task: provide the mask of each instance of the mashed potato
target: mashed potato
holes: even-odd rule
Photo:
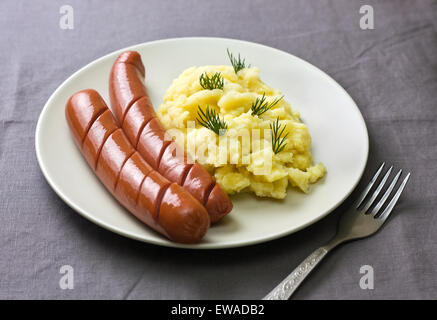
[[[254,67],[243,69],[236,74],[231,66],[205,66],[188,68],[169,87],[158,110],[158,116],[165,127],[172,132],[176,129],[180,129],[183,140],[177,137],[177,142],[184,145],[188,153],[214,176],[221,187],[229,194],[245,191],[250,191],[261,197],[284,198],[288,186],[296,187],[305,193],[309,191],[309,186],[324,176],[326,169],[321,163],[314,166],[311,151],[311,138],[307,128],[300,120],[299,113],[291,109],[290,105],[284,97],[268,111],[259,116],[252,116],[251,105],[265,93],[268,102],[272,102],[282,96],[280,91],[270,87],[260,80],[258,68]],[[226,121],[228,127],[225,133],[220,136],[197,122],[199,105],[204,111],[207,106],[215,109],[219,116]],[[281,129],[285,126],[284,134],[288,133],[285,148],[276,154],[272,151],[272,142],[270,126],[278,118]],[[199,78],[205,71],[209,76],[219,71],[225,80],[223,89],[204,90],[200,85]]]

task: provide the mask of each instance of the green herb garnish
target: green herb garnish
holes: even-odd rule
[[[224,119],[220,119],[219,115],[216,112],[214,108],[209,108],[209,106],[206,107],[206,112],[203,111],[199,105],[198,108],[198,114],[199,118],[197,119],[200,124],[216,133],[218,135],[223,135],[226,130],[228,126]]]
[[[252,113],[250,113],[254,116],[255,115],[259,116],[261,115],[270,109],[278,103],[283,97],[283,96],[274,100],[274,101],[270,103],[266,100],[265,94],[264,92],[262,98],[257,98],[255,102],[251,104],[253,105],[251,107]]]
[[[200,76],[199,81],[203,89],[207,89],[211,90],[215,89],[219,89],[223,90],[224,82],[224,80],[220,73],[221,72],[216,72],[215,74],[210,77],[208,76],[206,72]]]
[[[282,138],[282,134],[283,134],[286,127],[286,125],[285,124],[281,131],[281,126],[283,126],[279,124],[279,118],[277,118],[277,120],[272,123],[270,123],[270,127],[272,136],[272,150],[273,150],[275,154],[277,154],[282,151],[285,147],[286,145],[285,141],[287,136],[288,136],[288,131]]]
[[[233,54],[227,48],[227,53],[231,63],[233,67],[236,74],[241,70],[245,68],[246,68],[245,61],[245,59],[241,59],[240,54],[238,54],[238,58],[233,56]],[[250,65],[246,66],[249,67],[250,67]]]

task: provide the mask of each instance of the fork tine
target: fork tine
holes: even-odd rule
[[[402,169],[400,169],[393,180],[380,200],[376,205],[371,212],[371,213],[374,217],[378,212],[382,206],[385,202],[392,191],[396,183],[402,172]]]
[[[392,170],[393,166],[391,166],[382,179],[377,188],[374,192],[371,197],[367,202],[363,208],[362,211],[367,212],[367,211],[373,203],[383,187],[387,180]]]
[[[410,176],[410,173],[407,174],[407,175],[402,182],[402,183],[390,202],[382,213],[378,218],[378,219],[382,219],[384,221],[387,219],[390,214],[392,210],[396,204],[404,188]]]
[[[385,165],[385,162],[383,162],[379,168],[376,173],[373,177],[370,182],[366,187],[362,193],[359,199],[356,203],[356,208],[357,208],[361,205],[363,201],[366,197],[368,193],[377,179],[380,173]]]

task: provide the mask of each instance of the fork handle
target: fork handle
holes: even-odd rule
[[[290,297],[308,275],[319,263],[325,256],[329,251],[329,247],[325,246],[317,249],[311,254],[278,285],[268,294],[262,300],[286,300],[290,298]]]

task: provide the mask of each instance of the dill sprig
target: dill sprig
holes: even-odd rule
[[[218,135],[223,135],[226,130],[228,126],[224,119],[220,119],[219,115],[216,112],[214,108],[209,108],[209,106],[206,107],[206,111],[205,112],[200,108],[202,107],[198,106],[198,111],[197,113],[199,117],[197,120],[203,126],[211,130],[217,134]]]
[[[224,82],[224,80],[220,72],[217,72],[213,75],[211,77],[207,75],[206,71],[205,73],[202,73],[199,79],[200,85],[201,85],[203,89],[207,89],[211,90],[215,89],[219,89],[223,90]]]
[[[236,74],[241,70],[247,67],[250,67],[250,65],[247,65],[246,67],[245,60],[246,59],[242,59],[239,53],[238,55],[238,59],[235,55],[235,58],[232,53],[227,48],[227,53],[231,63],[233,67]]]
[[[262,98],[257,98],[255,102],[251,104],[253,105],[251,107],[252,113],[250,113],[254,116],[255,115],[259,116],[261,115],[270,109],[278,103],[283,97],[283,96],[280,97],[269,103],[266,99],[265,93],[264,92]]]
[[[285,124],[281,131],[282,124],[281,126],[279,123],[279,118],[278,118],[272,123],[274,124],[270,123],[270,126],[272,138],[272,149],[275,154],[279,153],[285,148],[286,144],[285,140],[288,135],[288,131],[282,138],[282,136],[286,127],[286,125]]]

